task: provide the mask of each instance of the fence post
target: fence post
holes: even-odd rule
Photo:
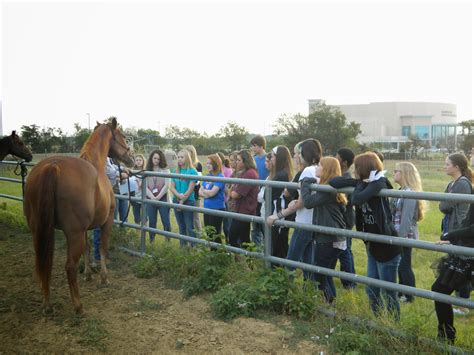
[[[141,254],[144,255],[146,250],[146,232],[143,227],[145,227],[147,219],[146,208],[147,210],[147,205],[145,204],[147,188],[147,178],[148,177],[144,176],[142,181],[141,192],[142,190],[141,201],[141,219],[140,223],[141,227],[140,232],[141,239],[140,250]]]
[[[265,202],[264,200],[265,207],[265,211],[263,228],[264,234],[264,253],[265,257],[271,256],[272,246],[271,231],[271,227],[267,225],[266,221],[268,217],[272,214],[272,186],[265,186]],[[265,262],[265,266],[270,269],[271,263],[266,257]]]

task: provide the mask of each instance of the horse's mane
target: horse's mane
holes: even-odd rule
[[[104,167],[105,163],[108,153],[110,143],[111,127],[107,124],[101,124],[95,128],[93,133],[89,137],[84,144],[81,150],[79,157],[92,163],[97,163],[97,166]]]

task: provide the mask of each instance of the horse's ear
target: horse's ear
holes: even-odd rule
[[[16,132],[17,131],[13,130],[11,135],[12,137],[16,136]]]
[[[117,120],[114,116],[111,121],[112,127],[114,129],[118,128],[117,127]]]

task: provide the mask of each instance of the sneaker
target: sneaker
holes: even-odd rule
[[[469,309],[462,307],[453,307],[453,313],[459,315],[465,315],[469,314]]]

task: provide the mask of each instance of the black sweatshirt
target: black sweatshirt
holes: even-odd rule
[[[384,177],[369,183],[352,178],[344,177],[335,177],[328,182],[333,188],[355,187],[351,197],[351,202],[356,208],[356,229],[358,231],[376,234],[382,234],[389,235],[390,231],[389,224],[392,220],[389,203],[387,198],[377,196],[378,192],[383,189],[393,189],[391,183]],[[367,242],[368,250],[378,262],[386,262],[392,259],[401,253],[401,247],[382,243],[372,242]]]

